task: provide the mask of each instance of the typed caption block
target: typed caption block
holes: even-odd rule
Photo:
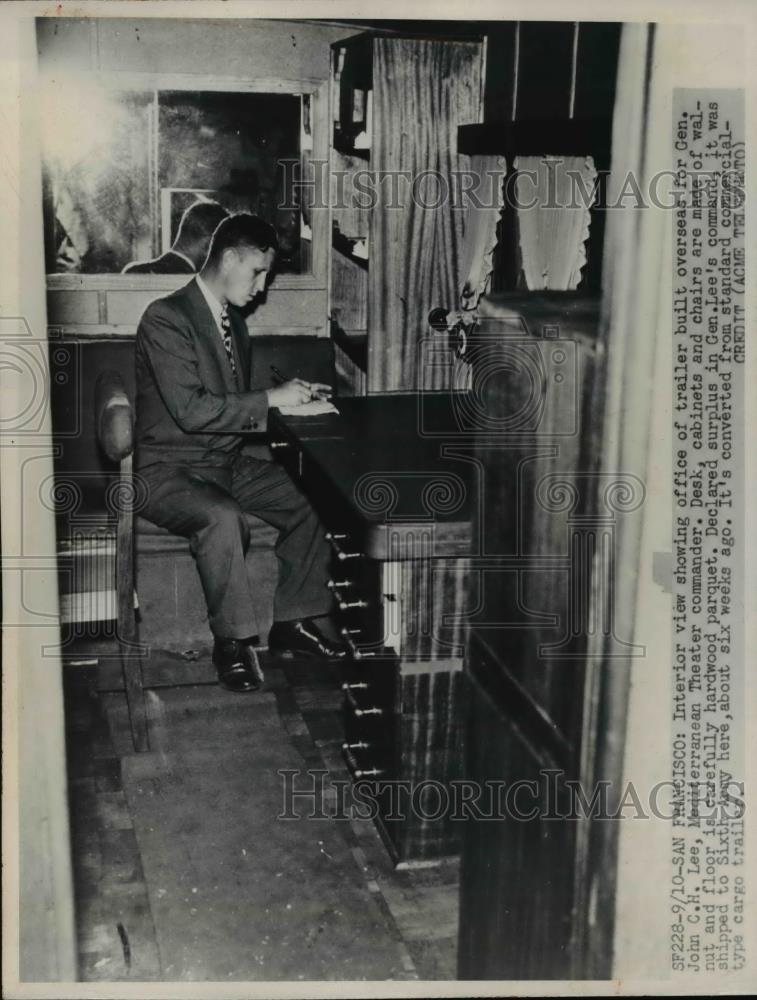
[[[671,966],[674,972],[736,972],[746,965],[744,849],[744,653],[743,644],[744,516],[745,196],[744,93],[739,90],[676,89],[673,95],[673,157],[676,201],[673,224],[673,605],[672,764],[673,804],[670,902]]]

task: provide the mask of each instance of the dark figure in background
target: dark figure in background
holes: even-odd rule
[[[190,539],[207,603],[209,623],[215,638],[213,658],[222,686],[237,692],[257,689],[263,679],[255,649],[257,629],[245,563],[249,534],[245,513],[253,513],[279,529],[276,551],[279,563],[279,579],[274,601],[274,622],[269,637],[269,651],[282,655],[344,656],[344,649],[328,616],[333,602],[327,586],[329,550],[320,521],[308,502],[279,465],[240,454],[243,438],[232,433],[243,428],[264,431],[269,406],[297,405],[330,390],[327,386],[295,379],[269,390],[250,390],[251,344],[246,324],[239,311],[263,292],[279,241],[274,228],[254,215],[240,214],[227,218],[216,230],[202,272],[186,286],[150,304],[141,319],[136,338],[137,384],[137,469],[148,485],[149,499],[143,515],[153,522]]]
[[[198,201],[185,210],[180,222],[176,237],[170,250],[152,260],[141,262],[131,262],[124,267],[122,273],[127,274],[193,274],[200,270],[205,261],[212,236],[218,225],[230,215],[221,205],[211,201]]]

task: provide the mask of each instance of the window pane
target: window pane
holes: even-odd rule
[[[281,207],[292,204],[293,165],[300,159],[300,97],[284,95],[205,92],[201,93],[162,91],[159,96],[158,183],[161,206],[161,250],[170,246],[182,212],[192,200],[190,192],[198,192],[215,199],[230,211],[249,211],[257,214],[273,224],[279,232],[281,247],[277,269],[300,272],[300,212]]]
[[[303,226],[295,185],[299,176],[301,99],[292,95],[216,92],[121,92],[78,86],[69,81],[50,86],[43,105],[45,242],[48,273],[120,273],[129,262],[152,262],[172,246],[183,212],[197,200],[214,199],[230,211],[256,212],[276,227],[282,244],[276,269],[291,272],[310,271],[310,240],[302,238]],[[175,268],[176,256],[167,258]],[[166,266],[154,268],[165,274]]]
[[[153,229],[150,210],[150,125],[152,98],[149,93],[122,93],[76,87],[68,83],[49,89],[43,105],[44,172],[46,260],[48,272],[118,273],[129,260],[152,255],[153,250]]]

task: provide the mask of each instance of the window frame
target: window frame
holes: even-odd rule
[[[310,97],[310,119],[312,142],[311,158],[329,164],[329,80],[274,78],[244,78],[214,75],[129,73],[125,72],[87,72],[78,74],[67,74],[61,85],[71,82],[95,88],[125,91],[179,91],[198,92],[263,93]],[[314,199],[325,208],[314,211],[311,216],[312,248],[311,271],[299,274],[279,273],[274,276],[270,286],[277,290],[306,289],[322,289],[327,288],[330,229],[329,191],[323,190],[324,180],[328,184],[328,170],[315,172]],[[172,291],[186,283],[188,275],[157,275],[46,273],[47,291],[108,290]]]

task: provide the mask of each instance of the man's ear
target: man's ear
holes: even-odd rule
[[[222,251],[221,262],[222,270],[226,271],[238,260],[238,251],[233,247],[228,247]]]

